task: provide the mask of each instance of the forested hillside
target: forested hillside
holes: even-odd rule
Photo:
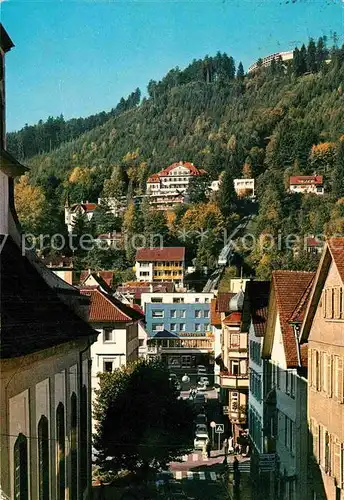
[[[215,56],[192,62],[186,70],[173,69],[159,82],[148,82],[148,97],[134,103],[113,116],[106,115],[104,122],[72,140],[67,140],[54,150],[30,157],[28,152],[24,160],[31,169],[29,176],[17,185],[17,196],[25,197],[27,192],[36,200],[36,214],[27,226],[39,228],[42,215],[53,203],[55,211],[61,213],[67,193],[71,202],[85,200],[96,201],[99,195],[114,196],[126,194],[129,184],[132,193],[144,191],[147,176],[178,160],[191,161],[208,172],[214,180],[224,171],[223,186],[216,204],[226,221],[232,212],[240,214],[240,204],[233,201],[232,179],[238,176],[252,176],[258,179],[260,208],[257,223],[257,232],[298,231],[315,233],[343,228],[344,215],[343,204],[336,203],[344,194],[344,155],[343,150],[344,118],[344,48],[327,49],[323,38],[316,43],[310,41],[307,47],[295,50],[293,63],[285,65],[280,59],[267,68],[260,68],[253,74],[245,75],[241,64],[236,68],[233,58],[219,53]],[[285,187],[289,174],[310,174],[315,172],[324,175],[327,195],[321,200],[308,196],[303,198],[287,195]],[[293,265],[284,257],[271,255],[262,262],[263,256],[260,252],[248,257],[255,268],[261,264],[261,275],[265,276],[274,266]],[[10,136],[8,147],[17,156],[21,131]],[[26,150],[24,144],[21,153]]]

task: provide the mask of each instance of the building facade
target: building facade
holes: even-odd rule
[[[308,499],[309,491],[307,477],[308,437],[307,426],[307,347],[301,348],[299,341],[299,333],[314,277],[314,273],[295,271],[274,271],[272,279],[268,310],[268,315],[263,344],[262,356],[265,361],[264,367],[263,398],[264,439],[269,445],[269,453],[276,452],[272,494],[272,498],[278,498],[282,500],[289,500]]]
[[[154,282],[172,282],[177,286],[182,286],[185,273],[185,247],[164,247],[162,248],[142,248],[137,250],[135,268],[136,277],[137,281]]]
[[[147,331],[150,338],[148,351],[152,356],[156,350],[156,344],[160,347],[159,354],[168,366],[176,368],[191,368],[200,363],[207,364],[212,361],[211,355],[214,350],[214,339],[210,323],[210,304],[214,293],[143,293],[141,298],[146,320]],[[168,332],[168,336],[161,336],[163,331]],[[155,341],[154,337],[159,334]]]
[[[65,223],[67,226],[68,233],[72,233],[75,219],[80,214],[85,216],[88,222],[92,219],[94,212],[97,208],[97,204],[91,203],[87,202],[76,203],[69,206],[68,201],[65,205],[64,212],[65,210]]]
[[[257,61],[249,67],[248,72],[249,73],[251,73],[261,67],[266,67],[270,66],[273,60],[278,61],[276,60],[280,59],[284,62],[291,61],[293,58],[293,50],[289,51],[287,51],[274,53],[264,57],[259,60],[259,62]]]
[[[2,25],[0,25],[1,81],[1,131],[0,136],[1,156],[0,169],[1,323],[0,413],[1,423],[0,450],[0,481],[2,494],[6,497],[24,500],[51,499],[82,499],[91,498],[91,461],[90,346],[95,339],[95,333],[84,319],[88,306],[77,290],[60,279],[47,269],[32,251],[26,250],[14,204],[14,177],[21,175],[27,170],[5,150],[5,87],[4,82],[5,54],[14,46]]]
[[[161,210],[165,210],[171,208],[183,202],[189,186],[190,179],[195,176],[199,176],[205,174],[205,171],[196,167],[193,163],[180,161],[172,164],[159,172],[149,177],[147,181],[147,193],[150,204],[155,208]]]
[[[309,194],[323,195],[324,191],[323,176],[319,175],[307,176],[303,176],[294,176],[290,177],[289,182],[289,188],[290,192],[294,193]]]
[[[238,197],[247,197],[254,198],[255,196],[255,179],[252,179],[242,178],[240,179],[234,179],[234,189]]]
[[[344,338],[344,238],[333,238],[327,242],[315,278],[310,300],[307,309],[301,333],[301,342],[308,342],[308,362],[309,366],[308,391],[309,462],[309,487],[312,494],[312,499],[321,500],[329,499],[344,500]]]

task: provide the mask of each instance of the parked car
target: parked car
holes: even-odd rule
[[[201,376],[199,380],[199,382],[200,382],[206,385],[207,386],[211,385],[210,384],[209,378],[206,376]]]
[[[208,429],[206,424],[196,424],[196,427],[195,434],[200,433],[208,433]]]
[[[203,450],[207,443],[209,439],[208,436],[208,434],[200,434],[196,436],[194,440],[194,449],[196,450],[200,449]]]
[[[207,423],[207,418],[205,414],[203,413],[201,413],[196,416],[195,421],[196,426],[202,424],[202,425],[206,425]]]

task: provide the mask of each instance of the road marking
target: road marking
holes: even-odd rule
[[[193,479],[193,472],[191,471],[187,471],[187,478],[189,479]]]
[[[201,480],[205,480],[205,473],[201,471],[200,473],[199,471],[199,479]]]
[[[175,479],[178,480],[182,480],[183,475],[182,472],[183,471],[176,471],[175,474]]]
[[[217,476],[215,472],[210,472],[210,476],[211,480],[215,481],[217,480]]]

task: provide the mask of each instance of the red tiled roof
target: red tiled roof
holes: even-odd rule
[[[168,175],[170,171],[171,171],[180,166],[182,166],[188,169],[191,175],[202,175],[201,171],[194,164],[190,162],[175,162],[161,171],[159,172],[159,176],[161,176]]]
[[[323,183],[323,176],[318,175],[312,176],[303,176],[299,175],[301,176],[291,176],[290,179],[290,185],[322,185]]]
[[[216,326],[222,325],[221,324],[221,315],[217,310],[217,298],[213,298],[212,300],[211,298],[210,315],[211,325]]]
[[[264,281],[260,282],[258,281],[249,281],[246,285],[246,291],[248,295],[250,307],[250,313],[253,326],[256,337],[262,337],[265,333],[266,325],[268,314],[268,306],[270,291],[270,281]]]
[[[218,312],[229,313],[230,311],[229,305],[231,298],[235,295],[234,293],[226,292],[222,292],[218,294],[217,299],[217,310]]]
[[[224,319],[223,323],[227,325],[240,325],[241,321],[242,313],[237,311],[231,313]]]
[[[135,299],[140,299],[143,292],[144,293],[151,293],[149,292],[158,293],[156,292],[165,293],[169,293],[174,291],[174,282],[158,282],[160,283],[154,282],[153,283],[147,282],[129,282],[118,287],[117,291],[121,293],[129,293],[134,294]]]
[[[78,207],[82,207],[83,208],[85,212],[90,212],[94,211],[97,207],[97,204],[95,203],[90,203],[86,202],[88,203],[81,203],[73,204],[71,208],[74,210],[78,208]]]
[[[147,183],[154,183],[159,182],[159,174],[155,174],[151,175],[147,180]]]
[[[144,312],[141,307],[137,304],[135,304],[135,303],[130,306],[136,311],[143,316],[144,316]]]
[[[322,247],[324,246],[324,242],[321,240],[317,238],[313,237],[310,237],[306,239],[307,248],[308,247]]]
[[[301,324],[304,318],[312,289],[313,284],[313,280],[311,280],[309,284],[301,298],[296,306],[294,311],[291,316],[289,321],[292,323],[299,323]]]
[[[293,328],[289,321],[295,309],[304,295],[314,278],[315,274],[311,272],[289,271],[273,271],[272,277],[272,281],[276,296],[277,306],[279,314],[284,348],[286,359],[287,367],[298,367],[298,348],[295,337]]]
[[[344,237],[340,238],[330,238],[328,241],[328,246],[331,254],[343,283],[344,283]]]
[[[85,288],[81,290],[82,294],[90,297],[89,321],[94,323],[101,322],[130,322],[130,321],[142,319],[142,315],[129,306],[123,303],[98,289]]]
[[[165,247],[163,248],[142,248],[137,250],[136,257],[136,261],[146,261],[150,262],[165,261],[184,261],[185,257],[185,247]]]

